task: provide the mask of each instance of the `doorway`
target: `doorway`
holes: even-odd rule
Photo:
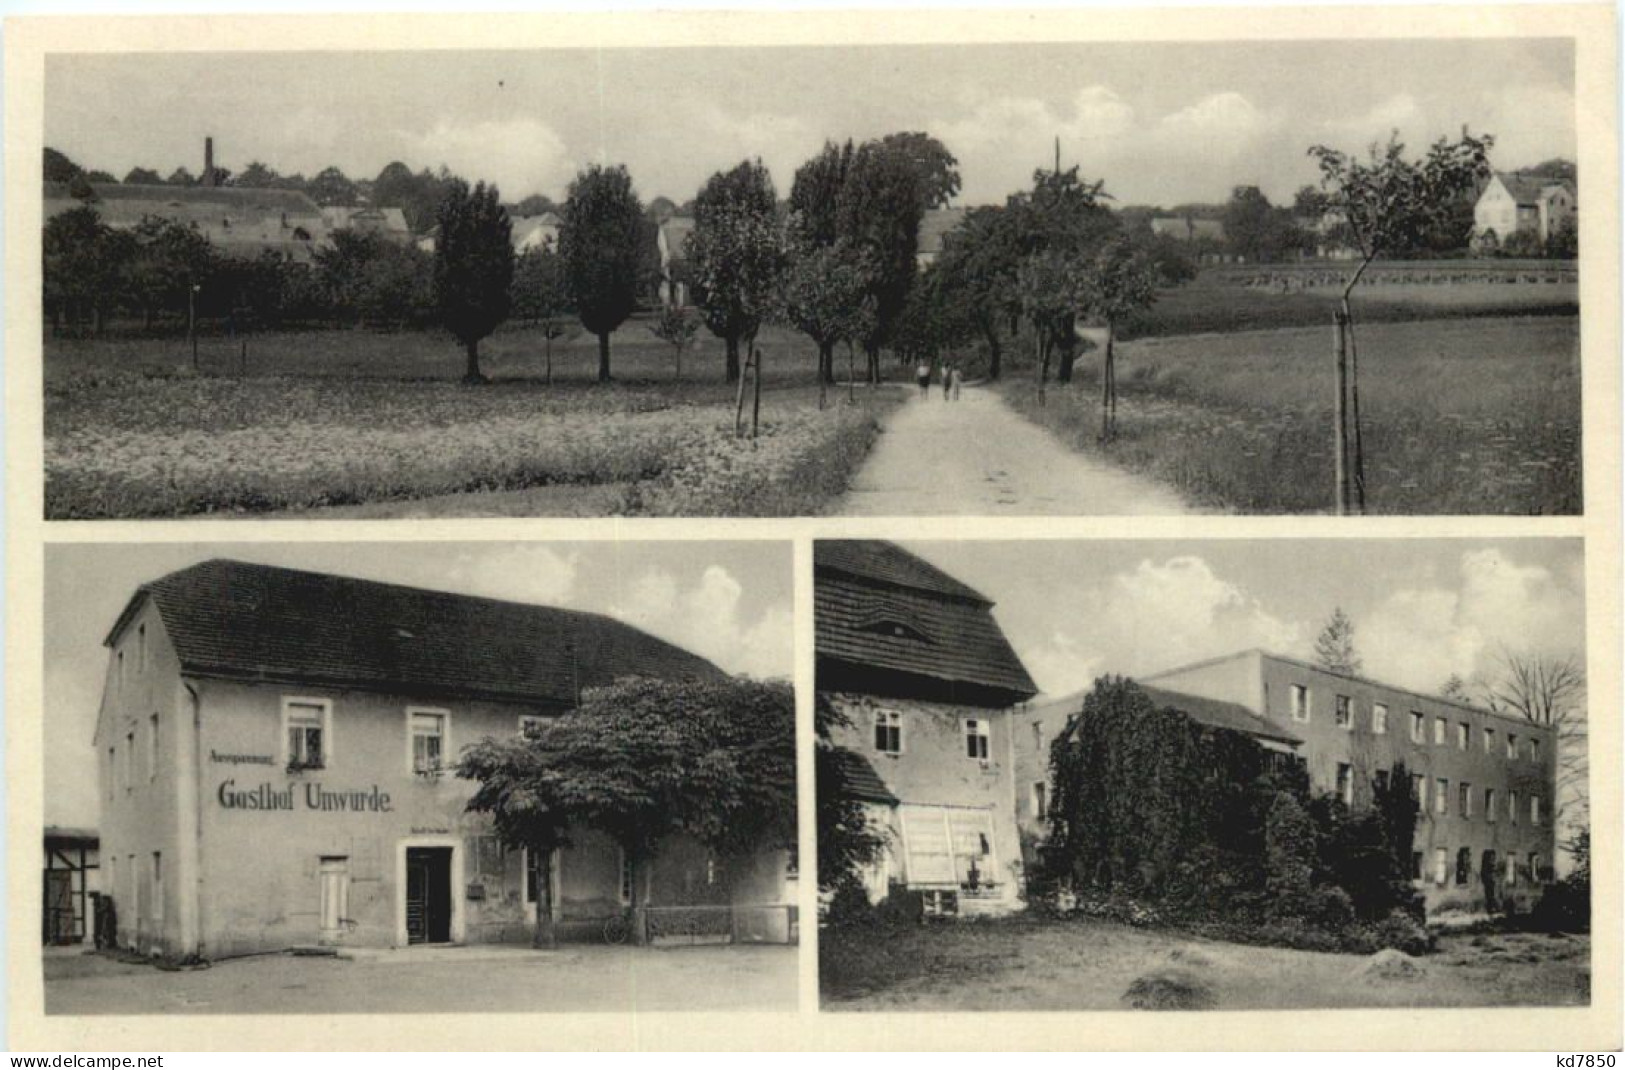
[[[405,909],[408,944],[446,943],[451,941],[452,903],[451,871],[452,847],[408,847],[406,851]]]
[[[323,856],[320,860],[320,925],[319,942],[325,945],[340,943],[349,927],[349,859],[343,856]]]

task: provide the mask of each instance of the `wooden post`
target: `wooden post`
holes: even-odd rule
[[[190,283],[188,291],[188,330],[192,353],[192,364],[194,373],[198,372],[199,366],[198,345],[195,318],[195,302],[198,286]]]
[[[758,436],[759,416],[761,396],[761,380],[762,370],[760,353],[752,342],[750,363],[754,366],[753,379],[753,403],[751,436],[753,443]]]
[[[1335,368],[1334,447],[1336,494],[1336,515],[1347,515],[1349,503],[1349,490],[1347,460],[1347,364],[1345,323],[1342,311],[1334,311],[1334,360]]]
[[[746,381],[746,373],[749,367],[750,354],[747,350],[746,367],[740,371],[737,383],[735,433],[736,437],[740,437],[742,433],[742,418],[744,402]]]

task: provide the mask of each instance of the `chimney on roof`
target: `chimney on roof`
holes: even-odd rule
[[[202,185],[209,188],[217,186],[214,164],[213,141],[212,136],[206,136],[205,143],[205,161],[202,179]]]

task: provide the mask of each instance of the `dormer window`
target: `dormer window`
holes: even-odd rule
[[[917,627],[895,618],[886,617],[873,620],[864,624],[862,630],[891,637],[926,643],[932,643],[931,639]]]

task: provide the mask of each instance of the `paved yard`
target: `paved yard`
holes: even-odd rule
[[[821,1005],[827,1010],[1124,1010],[1123,996],[1137,979],[1153,973],[1173,974],[1208,992],[1217,1010],[1385,1007],[1585,1006],[1589,998],[1590,938],[1516,934],[1442,936],[1439,949],[1410,963],[1417,971],[1401,976],[1376,970],[1368,956],[1318,953],[1236,944],[1091,920],[1058,921],[1028,916],[996,921],[820,932]]]
[[[169,972],[93,954],[48,954],[45,961],[46,1014],[247,1014],[330,1013],[752,1010],[793,1012],[797,1006],[797,948],[748,946],[655,949],[585,946],[544,952],[521,948],[449,948],[383,952],[356,960],[270,955],[224,961],[202,970]]]

